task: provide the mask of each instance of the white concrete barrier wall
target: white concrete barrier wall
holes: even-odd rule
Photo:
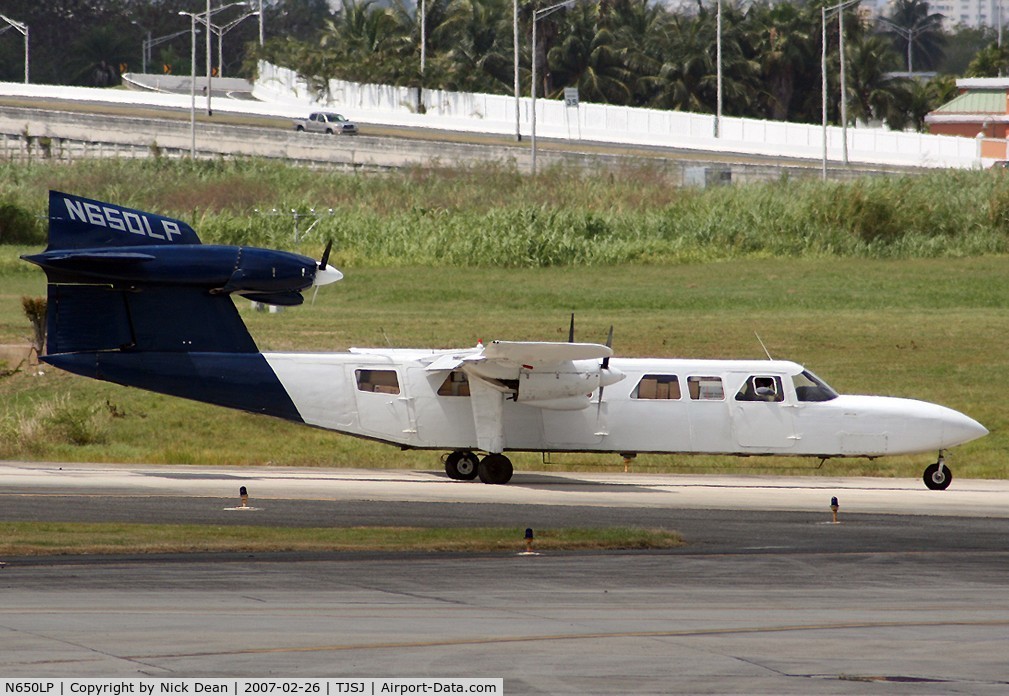
[[[583,103],[578,108],[568,108],[559,100],[537,99],[537,135],[552,138],[670,147],[701,151],[726,152],[816,160],[822,158],[823,130],[815,125],[723,117],[720,138],[714,138],[714,117],[710,115]],[[360,122],[511,135],[516,131],[515,99],[507,96],[427,90],[423,94],[425,113],[418,113],[416,88],[329,81],[328,97],[317,101],[306,83],[290,70],[262,62],[253,93],[260,101],[213,98],[214,111],[297,118],[316,108],[333,108]],[[899,132],[872,128],[848,128],[848,160],[861,164],[887,164],[929,167],[979,167],[978,147],[974,139]],[[0,94],[188,108],[190,95],[0,82]],[[826,128],[828,158],[835,163],[842,159],[843,134],[840,127]],[[531,98],[519,99],[519,130],[525,138],[531,134]],[[206,98],[198,94],[195,107],[205,108]]]
[[[577,108],[567,108],[562,101],[537,99],[537,136],[727,152],[821,160],[824,135],[822,126],[728,117],[722,117],[721,138],[714,138],[714,117],[710,115],[583,103]],[[328,98],[314,99],[307,83],[290,70],[262,62],[254,93],[260,99],[310,108],[332,108],[345,111],[350,118],[374,122],[507,134],[515,133],[515,102],[514,97],[426,90],[424,94],[425,115],[416,113],[417,89],[331,80],[328,87]],[[976,145],[971,139],[914,133],[903,133],[877,128],[847,128],[849,160],[857,163],[969,168],[980,166]],[[832,126],[826,129],[828,158],[835,162],[843,159],[843,128]],[[531,98],[521,97],[519,129],[524,136],[531,135]]]

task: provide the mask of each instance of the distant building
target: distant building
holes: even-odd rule
[[[1006,138],[1009,121],[1009,78],[966,78],[955,81],[960,94],[949,102],[939,107],[926,116],[925,120],[930,133],[970,137],[976,137],[980,134],[988,138]]]
[[[957,86],[961,93],[951,101],[939,107],[925,117],[925,122],[931,134],[959,136],[975,139],[977,145],[977,154],[984,167],[1009,161],[1009,140],[1006,135],[1009,130],[1009,78],[967,78],[957,80]]]

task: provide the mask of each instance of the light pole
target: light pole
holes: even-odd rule
[[[513,0],[513,72],[515,104],[515,140],[521,143],[520,120],[520,89],[519,66],[519,9],[518,0]]]
[[[8,18],[0,13],[0,19],[4,20],[9,26],[0,31],[0,33],[12,27],[24,35],[24,83],[29,84],[30,47],[29,34],[29,28],[27,24]]]
[[[826,181],[827,163],[827,73],[826,22],[828,15],[837,12],[839,20],[839,45],[841,102],[840,100],[843,143],[843,164],[848,165],[847,136],[847,122],[844,45],[843,38],[843,19],[844,9],[860,2],[860,0],[848,0],[829,7],[821,7],[821,41],[822,111],[822,168],[821,173],[822,179]]]
[[[425,0],[421,0],[417,8],[420,15],[420,46],[421,50],[420,61],[420,83],[417,96],[419,113],[426,113],[426,107],[424,104],[424,90],[425,82],[424,78],[426,63],[426,4]]]
[[[234,20],[222,26],[215,25],[210,22],[210,30],[218,34],[218,57],[219,77],[223,77],[223,36],[247,18],[258,14],[258,12],[249,12]]]
[[[722,0],[717,0],[716,25],[716,113],[714,125],[714,137],[719,138],[722,113],[723,99],[722,47]]]
[[[207,101],[207,115],[212,117],[212,107],[211,103],[212,87],[212,54],[211,47],[212,43],[211,38],[213,33],[211,25],[211,18],[216,13],[235,6],[248,6],[249,2],[245,1],[235,2],[215,8],[211,9],[211,0],[207,0],[206,5],[206,10],[194,16],[207,26],[206,55],[206,79]]]
[[[150,38],[150,34],[145,42],[146,51],[145,58],[145,65],[152,60],[151,51],[153,47],[172,40],[183,35],[192,32],[189,29],[183,30],[159,37]],[[196,29],[196,34],[200,33],[200,29]],[[188,13],[180,13],[183,14],[188,15]]]
[[[148,55],[149,53],[151,41],[151,31],[135,20],[131,20],[131,24],[141,28],[145,33],[145,37],[142,43],[142,74],[147,74]]]
[[[196,41],[196,14],[183,11],[179,11],[179,16],[189,16],[191,20],[191,102],[190,116],[191,136],[191,160],[195,160],[196,153],[195,104],[195,81]]]
[[[574,4],[574,0],[564,0],[566,1],[538,10],[534,10],[532,26],[532,76],[531,99],[532,112],[531,131],[531,172],[534,177],[537,172],[536,112],[537,82],[537,24],[538,20],[562,8],[570,7]]]
[[[894,31],[907,40],[907,57],[908,73],[913,75],[912,47],[915,36],[926,28],[921,26],[926,20],[922,19],[918,20],[911,28],[905,28],[898,25],[886,18],[880,17],[879,20],[887,25]]]
[[[420,69],[422,85],[423,87],[423,78],[425,70],[426,60],[426,0],[421,0],[420,9],[421,59],[420,57]]]
[[[258,14],[259,16],[259,45],[262,47],[264,44],[264,23],[263,4],[263,0],[259,0]]]

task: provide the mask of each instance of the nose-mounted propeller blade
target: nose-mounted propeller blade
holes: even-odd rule
[[[340,280],[344,277],[341,271],[329,265],[328,262],[332,248],[333,242],[331,238],[327,244],[321,257],[315,275],[313,283],[315,287],[312,299],[313,305],[315,300],[320,286],[327,285]]]
[[[341,280],[343,276],[342,272],[328,264],[328,260],[332,249],[333,241],[329,240],[326,246],[317,269],[314,282],[315,286],[326,285]]]
[[[603,400],[603,393],[604,387],[601,380],[599,388],[597,403],[597,420],[601,412],[601,408]],[[612,348],[614,329],[611,324],[605,346]],[[605,356],[602,360],[600,367],[600,371],[608,371],[610,356]]]

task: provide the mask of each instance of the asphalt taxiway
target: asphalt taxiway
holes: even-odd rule
[[[0,673],[4,676],[215,676],[504,677],[505,693],[642,694],[646,693],[993,694],[1009,691],[1005,649],[1009,635],[1009,482],[956,480],[948,492],[926,492],[920,482],[868,479],[550,474],[519,473],[508,487],[454,482],[435,472],[0,464],[0,521],[19,520],[121,520],[220,524],[514,526],[518,532],[514,554],[246,554],[88,559],[12,559],[0,573]],[[523,557],[521,529],[632,524],[677,529],[688,542],[684,548],[661,552],[548,553]],[[255,511],[233,511],[240,485],[247,485]],[[831,523],[830,497],[840,498],[840,524]]]

